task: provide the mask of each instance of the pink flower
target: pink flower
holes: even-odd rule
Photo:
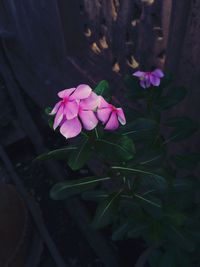
[[[92,92],[90,96],[86,99],[80,101],[79,103],[78,112],[76,117],[70,120],[65,120],[61,125],[60,129],[60,133],[67,138],[71,138],[76,136],[79,135],[82,130],[82,124],[85,130],[90,130],[94,129],[97,125],[98,121],[94,112],[94,109],[96,109],[98,104],[98,96],[94,93]]]
[[[60,125],[60,132],[63,136],[67,138],[71,138],[76,136],[80,134],[83,128],[89,131],[94,129],[98,123],[98,119],[105,124],[105,130],[116,130],[119,126],[119,121],[123,126],[126,122],[123,110],[121,108],[117,108],[110,104],[105,101],[103,97],[96,95],[89,86],[85,84],[81,84],[76,88],[72,88],[63,90],[58,93],[58,95],[61,99],[54,107],[50,114],[51,115],[55,115],[53,128],[55,129]]]
[[[97,116],[100,121],[105,125],[105,129],[108,130],[116,130],[119,126],[119,122],[123,125],[127,124],[126,123],[126,121],[124,113],[122,109],[123,108],[117,108],[114,106],[106,102],[103,97],[100,97],[99,104],[97,111]]]
[[[55,115],[54,123],[53,128],[56,129],[59,125],[61,134],[67,138],[71,138],[76,136],[80,133],[82,129],[82,125],[87,130],[91,130],[95,128],[98,122],[98,121],[94,113],[94,109],[98,107],[98,96],[94,93],[93,93],[91,88],[88,85],[82,84],[75,88],[66,89],[59,92],[58,95],[62,100],[57,103],[49,115]]]
[[[133,73],[133,76],[139,77],[140,81],[140,83],[141,87],[146,88],[150,87],[152,83],[153,86],[159,86],[160,84],[160,79],[165,76],[164,75],[162,71],[163,70],[157,69],[151,72],[135,71],[137,72]]]

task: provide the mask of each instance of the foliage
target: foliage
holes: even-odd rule
[[[145,90],[140,87],[137,78],[130,76],[126,76],[124,81],[127,88],[126,109],[127,124],[114,132],[103,131],[103,126],[99,126],[94,130],[83,134],[71,145],[48,153],[39,157],[43,160],[52,158],[65,159],[71,169],[76,171],[85,166],[90,167],[90,161],[94,156],[101,166],[104,173],[99,176],[97,172],[91,177],[79,178],[54,185],[50,193],[53,199],[59,200],[79,194],[86,200],[96,201],[97,207],[92,224],[97,230],[110,224],[112,231],[112,237],[113,241],[132,238],[141,238],[147,246],[155,246],[155,250],[149,257],[148,261],[151,267],[196,266],[200,240],[200,224],[196,223],[200,220],[200,211],[197,196],[199,185],[199,180],[191,175],[185,177],[177,176],[178,170],[186,169],[193,170],[198,164],[200,160],[200,154],[198,153],[172,155],[169,148],[174,142],[178,142],[190,137],[198,130],[198,124],[190,118],[185,116],[171,117],[163,121],[162,112],[180,103],[185,97],[188,91],[184,88],[171,85],[169,77],[164,77],[159,87],[151,87]],[[101,81],[93,91],[109,99],[110,95],[109,87],[107,81]],[[140,103],[141,109],[138,113],[133,112],[132,103]]]

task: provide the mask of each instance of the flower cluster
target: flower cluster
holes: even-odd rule
[[[61,99],[55,106],[49,115],[55,115],[53,127],[54,131],[59,125],[60,129],[60,133],[67,138],[71,138],[79,135],[83,128],[86,130],[93,130],[97,125],[100,120],[104,126],[106,130],[116,130],[119,126],[119,121],[122,125],[126,124],[126,120],[122,108],[117,108],[105,101],[104,97],[96,95],[89,86],[85,84],[81,84],[76,88],[72,88],[63,90],[58,93],[58,95]]]
[[[155,71],[150,71],[146,72],[142,71],[137,71],[132,75],[138,77],[140,79],[140,83],[141,87],[145,88],[149,88],[151,85],[155,86],[159,86],[160,84],[160,79],[164,77],[162,70],[158,69],[153,70]]]

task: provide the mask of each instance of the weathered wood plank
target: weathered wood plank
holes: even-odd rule
[[[16,2],[4,0],[0,2],[0,37],[3,41],[4,51],[6,55],[6,59],[12,69],[14,77],[23,89],[40,107],[44,107],[55,101],[56,92],[61,88],[65,88],[68,84],[69,87],[74,84],[75,76],[77,81],[83,79],[66,59],[66,52],[64,39],[61,25],[60,16],[56,1],[52,0],[47,1],[28,1],[20,0]]]
[[[175,76],[178,72],[182,51],[182,47],[185,37],[186,30],[190,8],[191,0],[187,0],[181,1],[177,0],[173,0],[172,3],[172,9],[170,25],[168,37],[168,43],[166,55],[166,70],[171,72],[175,74]]]

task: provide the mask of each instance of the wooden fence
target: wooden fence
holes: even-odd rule
[[[26,93],[40,107],[51,105],[55,100],[57,91],[61,88],[69,87],[80,82],[87,82],[92,85],[102,79],[108,79],[113,87],[120,89],[123,85],[122,78],[124,73],[131,73],[138,68],[147,69],[154,67],[159,67],[171,72],[175,73],[178,82],[182,82],[190,87],[190,92],[188,98],[178,109],[182,112],[186,112],[193,116],[198,117],[200,92],[199,87],[200,75],[200,44],[199,40],[200,24],[200,19],[198,15],[200,11],[200,0],[85,0],[75,0],[71,1],[59,0],[38,1],[28,0],[1,0],[0,5],[0,72],[7,86],[10,82],[7,74],[7,70],[11,71],[11,76],[16,85]],[[172,112],[177,113],[177,109]]]
[[[39,0],[0,0],[0,103],[1,107],[0,122],[0,141],[5,147],[14,143],[25,137],[30,139],[36,153],[40,154],[48,150],[44,141],[46,137],[40,130],[35,115],[29,107],[29,98],[37,105],[38,111],[54,103],[58,89],[70,87],[82,82],[93,85],[102,79],[107,79],[116,90],[123,88],[122,76],[126,73],[131,73],[138,69],[149,69],[153,67],[158,67],[173,73],[177,79],[176,83],[182,83],[190,87],[189,95],[183,104],[172,110],[172,114],[188,113],[200,121],[198,114],[200,110],[199,100],[200,96],[199,84],[200,80],[200,44],[199,40],[200,26],[200,0],[67,0]],[[93,249],[94,253],[101,259],[105,266],[114,267],[118,266],[117,258],[112,249],[101,234],[91,229],[89,223],[90,217],[82,204],[77,199],[65,202],[65,208],[72,218]],[[56,178],[54,182],[63,181],[67,174],[58,164],[46,163],[46,171]],[[181,145],[186,151],[200,148],[198,133],[189,143]]]

